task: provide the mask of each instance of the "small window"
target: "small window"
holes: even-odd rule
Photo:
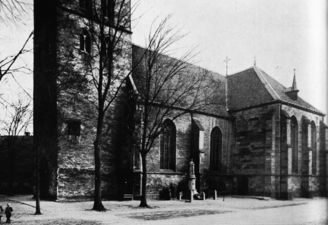
[[[80,136],[81,128],[81,123],[80,121],[70,120],[72,121],[67,121],[68,129],[68,135]]]
[[[89,32],[87,30],[83,29],[80,35],[80,50],[89,54],[91,53],[91,40]]]

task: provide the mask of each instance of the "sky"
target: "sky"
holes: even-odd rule
[[[187,34],[175,54],[196,47],[195,51],[199,52],[195,64],[224,75],[226,74],[226,65],[223,61],[228,57],[228,75],[244,70],[253,66],[256,57],[256,65],[285,86],[291,87],[295,68],[299,96],[327,115],[327,23],[327,4],[325,0],[208,0],[132,0],[133,4],[138,4],[133,17],[133,42],[138,45],[145,46],[145,41],[151,25],[155,19],[160,20],[171,14],[170,25],[178,27],[182,33]]]
[[[145,46],[147,36],[151,25],[154,20],[159,21],[171,14],[170,26],[175,27],[183,34],[187,34],[185,38],[175,46],[173,56],[177,57],[181,53],[191,49],[198,53],[195,59],[195,65],[226,75],[226,64],[223,62],[227,56],[230,60],[228,64],[228,75],[244,70],[253,66],[256,57],[256,65],[285,86],[291,87],[295,68],[299,96],[327,115],[328,109],[327,102],[327,49],[327,2],[323,0],[206,0],[132,0],[132,5],[138,4],[132,16],[132,40],[136,45]],[[7,26],[0,23],[0,58],[17,53],[33,28],[32,8],[23,20],[24,24],[17,26]],[[17,82],[10,77],[0,83],[1,98],[8,100],[13,100],[17,94],[24,95],[25,91],[32,95],[33,91],[33,73],[25,74],[15,75]],[[33,60],[33,54],[27,54],[20,61],[18,65],[28,65],[32,70]],[[6,112],[0,109],[0,118],[6,117]],[[32,40],[27,47],[32,48]],[[32,0],[24,0],[32,4]],[[326,124],[328,120],[326,116]]]
[[[24,73],[14,73],[15,80],[11,74],[4,77],[0,82],[0,104],[0,115],[0,135],[5,135],[8,133],[2,129],[5,125],[1,121],[3,120],[8,121],[8,118],[11,118],[12,108],[7,105],[17,102],[19,99],[23,99],[25,103],[32,101],[33,91],[33,75],[32,71],[24,70]],[[20,17],[22,21],[17,21],[17,23],[10,23],[6,24],[0,21],[0,61],[9,56],[17,54],[24,44],[33,29],[33,16],[32,6],[33,0],[21,0],[31,4],[26,10],[28,11]],[[33,70],[33,52],[22,55],[11,68],[18,68],[23,66]],[[33,49],[33,38],[26,44],[26,49],[30,50]],[[33,132],[32,123],[27,130],[29,132]]]

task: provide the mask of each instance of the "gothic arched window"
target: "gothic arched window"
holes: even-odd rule
[[[219,128],[218,127],[214,127],[211,133],[210,148],[210,170],[212,171],[216,171],[221,172],[222,151],[222,134]]]
[[[312,174],[315,175],[316,175],[317,171],[317,152],[316,145],[317,147],[316,142],[316,127],[314,122],[312,120],[311,125],[311,139],[312,155]]]
[[[298,126],[296,118],[293,116],[291,119],[291,138],[292,156],[292,172],[298,173]]]
[[[85,52],[89,54],[91,53],[91,40],[89,32],[87,30],[83,29],[80,35],[80,50]]]
[[[175,170],[176,148],[176,129],[174,123],[170,120],[168,119],[164,121],[163,126],[163,131],[161,136],[160,145],[160,169],[168,169]]]

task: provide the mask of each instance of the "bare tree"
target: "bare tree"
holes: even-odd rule
[[[85,121],[92,121],[95,125],[96,130],[93,145],[94,149],[95,169],[95,186],[93,210],[100,211],[106,210],[102,203],[101,182],[101,163],[103,147],[103,140],[104,134],[108,134],[112,128],[105,123],[106,118],[112,113],[111,109],[114,105],[121,88],[127,78],[131,72],[131,45],[129,37],[131,33],[130,21],[130,17],[134,8],[130,4],[130,0],[115,0],[105,1],[94,0],[90,1],[80,1],[80,8],[83,12],[84,16],[77,18],[70,19],[64,15],[62,19],[66,21],[60,23],[65,31],[59,35],[59,54],[61,59],[57,73],[57,91],[56,95],[60,93],[59,101],[61,106],[70,105],[69,102],[74,102],[78,105],[83,105],[83,110],[84,114],[79,116]],[[76,42],[77,32],[80,40]],[[64,5],[60,8],[66,9]],[[78,47],[76,43],[80,44]]]
[[[179,41],[183,39],[185,35],[180,35],[178,29],[169,27],[168,24],[170,17],[166,17],[152,33],[151,31],[148,38],[149,42],[149,47],[140,55],[134,55],[135,59],[140,60],[142,57],[140,65],[135,70],[134,77],[139,88],[139,103],[142,109],[142,112],[140,117],[142,126],[136,131],[142,136],[137,138],[141,140],[141,146],[139,150],[142,162],[142,194],[140,207],[148,207],[147,200],[147,156],[151,151],[154,145],[154,142],[167,127],[163,120],[169,118],[173,121],[192,110],[202,110],[213,105],[213,95],[215,91],[212,86],[217,82],[203,69],[191,70],[189,62],[195,57],[190,50],[177,59],[168,56],[172,51],[172,47]]]
[[[10,108],[7,111],[9,115],[9,119],[4,119],[1,121],[4,125],[3,129],[8,136],[16,136],[26,131],[31,124],[32,120],[32,118],[31,101],[23,100],[23,98],[19,98],[19,100],[15,103],[14,103],[6,108]]]
[[[8,170],[10,181],[9,179],[9,184],[8,195],[14,195],[13,188],[13,183],[15,179],[15,162],[19,151],[18,147],[20,146],[20,140],[19,135],[27,131],[28,127],[31,125],[32,119],[31,101],[24,101],[21,97],[17,102],[7,106],[7,114],[8,116],[4,118],[1,122],[3,126],[3,130],[7,137],[8,161],[9,166]]]
[[[23,18],[28,14],[29,7],[30,9],[32,5],[32,3],[27,1],[21,0],[0,0],[0,22],[5,24],[8,25],[13,24],[18,25],[18,24],[23,22]]]
[[[14,111],[10,118],[6,118],[2,121],[5,130],[9,137],[8,147],[10,150],[9,154],[9,158],[11,162],[11,166],[10,171],[12,171],[11,180],[10,184],[12,187],[12,183],[15,173],[14,163],[16,156],[16,150],[18,139],[17,135],[23,131],[28,126],[32,119],[32,114],[30,109],[31,103],[25,103],[25,101],[18,96],[18,103],[10,103],[1,95],[4,93],[0,93],[0,97],[1,99],[0,104],[6,107],[10,106]],[[22,46],[18,52],[12,55],[6,57],[0,60],[0,84],[6,77],[11,76],[12,78],[28,96],[31,100],[32,99],[31,95],[26,91],[18,81],[17,74],[31,74],[31,68],[30,67],[19,62],[23,55],[31,52],[31,50],[27,48],[28,42],[32,39],[34,32],[32,31],[27,38]],[[19,17],[16,18],[15,7],[23,7],[24,3],[14,0],[15,4],[12,6],[10,1],[2,1],[0,4],[0,10],[5,11],[5,14],[1,14],[7,18],[0,17],[0,21],[7,20],[14,20],[11,22],[16,22]],[[36,198],[38,201],[36,209],[40,212],[40,207],[39,200],[40,199]],[[11,11],[9,10],[13,10],[11,15],[5,15]],[[13,190],[10,187],[9,190]]]
[[[27,49],[26,50],[26,46],[29,41],[32,38],[33,34],[33,30],[29,35],[28,37],[21,48],[16,54],[8,56],[2,59],[0,59],[0,82],[6,75],[13,74],[15,71],[16,73],[23,70],[30,70],[30,69],[24,66],[16,67],[14,67],[15,62],[16,63],[20,56],[26,53],[31,52],[31,50]]]
[[[33,7],[32,0],[0,0],[0,23],[1,23],[9,27],[9,26],[13,25],[17,28],[21,28],[21,25],[26,25],[24,20],[29,17],[31,10]],[[25,48],[29,41],[33,36],[33,30],[24,43],[20,50],[16,53],[0,59],[0,82],[10,74],[14,80],[23,90],[30,98],[32,98],[30,94],[26,91],[18,81],[16,74],[25,73],[29,73],[33,70],[26,65],[26,66],[19,63],[19,59],[26,53],[31,52],[31,50]],[[40,204],[38,196],[37,201],[36,214],[41,214],[40,209]],[[22,104],[19,100],[15,107],[21,106],[21,110],[19,114],[21,114],[24,108]],[[10,138],[13,146],[16,141],[15,138]],[[6,103],[3,97],[1,102],[4,106]],[[10,120],[6,122],[14,122]],[[14,129],[10,131],[14,131]]]
[[[129,0],[115,0],[111,1],[103,1],[103,4],[109,3],[97,11],[94,7],[94,19],[95,17],[97,22],[89,21],[88,26],[92,29],[89,29],[92,40],[100,40],[95,42],[95,49],[93,57],[96,57],[97,63],[95,64],[95,58],[89,61],[90,77],[96,91],[96,101],[94,105],[97,111],[96,122],[96,135],[94,143],[95,171],[95,189],[93,210],[101,211],[106,209],[105,208],[102,203],[101,182],[101,156],[104,132],[105,133],[110,131],[104,128],[104,122],[106,114],[116,98],[119,92],[121,86],[130,70],[130,64],[125,60],[132,56],[129,53],[130,47],[126,45],[129,40],[125,40],[126,31],[130,32],[130,21],[131,9]],[[96,1],[94,1],[94,6],[96,6]]]

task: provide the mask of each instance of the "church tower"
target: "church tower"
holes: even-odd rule
[[[115,127],[116,114],[120,114],[113,106],[120,103],[113,97],[119,85],[130,71],[132,58],[131,35],[131,9],[130,0],[34,0],[34,7],[34,98],[34,134],[35,146],[39,149],[40,163],[41,197],[55,199],[80,198],[89,197],[94,194],[94,172],[95,168],[94,155],[94,143],[96,135],[99,97],[103,87],[99,82],[101,77],[103,84],[109,84],[109,91],[106,95],[105,104],[113,100],[105,117],[106,123],[103,129],[110,131],[109,127]],[[105,139],[106,144],[101,153],[103,162],[101,167],[103,196],[116,195],[120,188],[117,184],[117,173],[111,163],[117,161],[107,149],[113,149],[114,141]]]

